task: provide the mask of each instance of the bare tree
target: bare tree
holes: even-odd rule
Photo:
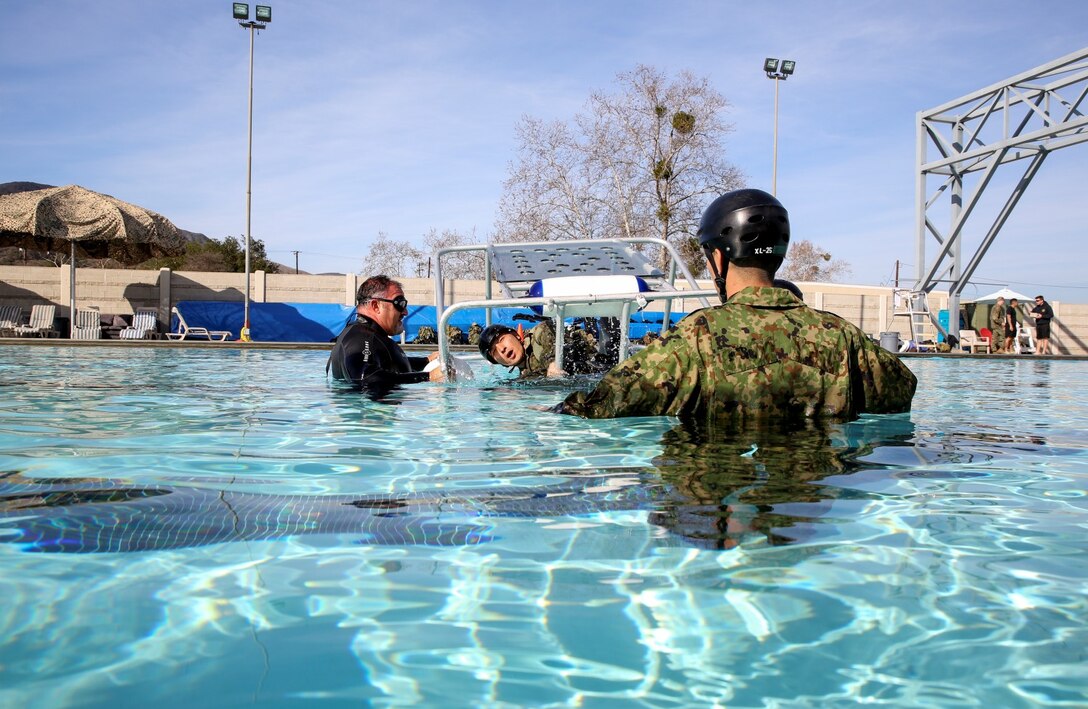
[[[416,276],[416,267],[424,258],[424,253],[406,241],[391,240],[385,232],[379,232],[377,239],[372,246],[362,265],[362,273],[368,276],[382,274],[396,278]]]
[[[459,279],[483,279],[485,270],[485,257],[481,251],[470,251],[466,252],[452,252],[444,256],[442,266],[444,278]],[[475,230],[466,235],[452,230],[445,230],[440,233],[433,228],[424,236],[424,245],[427,271],[425,275],[429,277],[434,266],[430,260],[439,249],[450,247],[472,245],[480,243],[475,234]]]
[[[778,273],[780,277],[795,281],[808,282],[834,282],[841,277],[849,274],[851,270],[849,263],[838,259],[833,259],[832,255],[808,240],[800,240],[792,243],[783,264]]]
[[[504,184],[505,192],[499,206],[500,215],[495,234],[495,241],[543,241],[594,238],[600,222],[599,177],[595,175],[586,159],[589,148],[584,138],[579,138],[570,127],[560,122],[545,123],[527,116],[514,128],[521,146],[521,160],[511,165],[510,175]]]
[[[516,129],[520,145],[518,159],[512,164],[499,209],[496,240],[551,240],[624,236],[661,238],[678,246],[689,264],[702,271],[702,256],[692,237],[702,210],[710,199],[741,184],[741,173],[724,159],[724,138],[733,129],[720,118],[728,103],[707,81],[684,71],[671,78],[651,67],[641,65],[617,76],[617,93],[594,93],[589,100],[587,113],[576,115],[569,123],[547,123],[525,116]]]

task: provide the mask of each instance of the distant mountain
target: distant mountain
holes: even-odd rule
[[[39,183],[18,181],[5,183],[0,184],[0,196],[49,188],[54,186]]]

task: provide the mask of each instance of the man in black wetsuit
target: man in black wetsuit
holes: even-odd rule
[[[408,304],[401,284],[382,274],[368,279],[361,284],[357,293],[356,319],[344,328],[337,338],[327,366],[334,379],[347,381],[367,391],[371,396],[380,397],[402,384],[445,380],[445,368],[440,366],[429,372],[423,371],[427,364],[438,357],[437,351],[428,357],[409,357],[391,337],[404,331],[402,320],[407,311]]]
[[[1031,316],[1035,319],[1036,327],[1036,338],[1038,346],[1035,354],[1042,355],[1047,355],[1052,354],[1050,347],[1050,327],[1054,314],[1052,307],[1047,303],[1042,295],[1035,296],[1035,305],[1030,312]]]

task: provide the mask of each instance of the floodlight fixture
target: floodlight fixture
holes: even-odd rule
[[[249,16],[249,7],[248,3],[241,3],[235,2],[233,5],[233,18],[237,20],[248,20]]]
[[[796,64],[794,60],[785,59],[780,61],[776,58],[766,58],[763,67],[767,78],[775,80],[774,127],[774,138],[772,180],[772,194],[776,194],[777,176],[778,130],[778,114],[779,94],[778,85],[780,80],[785,80],[795,72]]]
[[[271,6],[263,5],[255,5],[255,18],[257,22],[272,22],[272,10]]]

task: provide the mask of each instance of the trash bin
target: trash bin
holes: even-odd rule
[[[899,332],[883,332],[880,336],[880,346],[885,349],[891,352],[899,352]]]

